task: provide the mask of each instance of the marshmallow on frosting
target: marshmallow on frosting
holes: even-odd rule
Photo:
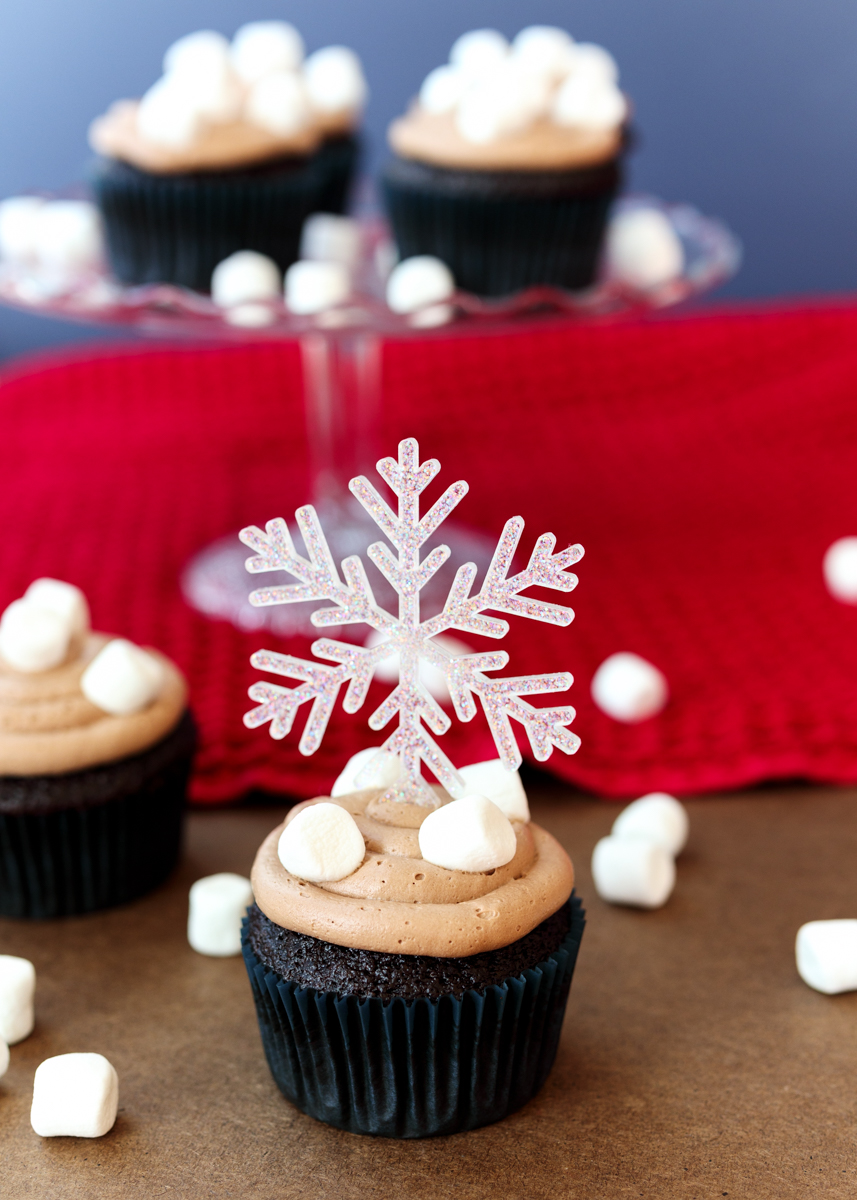
[[[278,841],[278,856],[285,869],[299,879],[314,883],[332,882],[345,878],[360,866],[365,856],[365,842],[353,816],[339,805],[323,802],[308,806],[296,815],[285,828]]]
[[[504,865],[514,858],[517,847],[515,832],[507,816],[487,797],[480,795],[469,795],[436,809],[425,818],[419,829],[419,846],[422,857],[428,862],[446,869],[473,872],[491,870]]]
[[[251,84],[273,72],[299,70],[304,57],[304,44],[300,34],[292,25],[282,21],[272,20],[250,22],[239,28],[232,41],[231,55],[234,68],[245,83]]]
[[[458,770],[465,782],[469,794],[484,795],[504,813],[509,820],[528,822],[530,818],[527,798],[518,770],[507,771],[500,759],[494,759],[462,767]]]
[[[57,613],[30,602],[22,598],[9,605],[0,618],[0,654],[14,669],[28,673],[33,673],[48,670],[60,664],[67,656],[72,634],[68,624]]]
[[[88,604],[84,593],[77,587],[66,582],[46,577],[42,577],[32,582],[25,592],[23,599],[39,608],[53,612],[64,621],[73,635],[81,636],[86,634],[90,627],[90,617]]]
[[[376,787],[386,787],[395,783],[401,772],[401,764],[398,756],[379,747],[369,747],[352,756],[334,783],[330,793],[332,797],[345,795],[363,788]]]
[[[81,678],[81,689],[89,701],[109,714],[120,716],[132,714],[149,706],[162,690],[164,674],[161,664],[149,653],[125,639],[117,638],[108,642],[87,667]]]

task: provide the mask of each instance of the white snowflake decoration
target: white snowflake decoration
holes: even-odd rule
[[[576,716],[573,707],[536,708],[523,696],[566,691],[574,681],[568,672],[494,679],[485,674],[505,668],[509,655],[502,651],[454,656],[432,638],[451,629],[502,639],[510,628],[506,621],[482,614],[490,610],[567,627],[574,615],[571,609],[520,595],[533,585],[569,593],[579,582],[567,569],[581,559],[584,549],[578,544],[554,554],[556,539],[550,532],[539,536],[525,571],[508,576],[525,522],[518,516],[507,521],[480,591],[470,596],[477,569],[471,562],[459,567],[442,611],[424,622],[420,616],[420,592],[450,556],[449,548],[439,545],[420,561],[420,549],[469,491],[466,481],[454,482],[423,518],[419,514],[419,497],[441,468],[436,459],[420,463],[416,439],[400,442],[398,462],[386,457],[376,467],[399,501],[396,515],[365,476],[352,479],[349,488],[399,553],[397,559],[383,541],[370,545],[367,555],[399,594],[397,617],[377,604],[360,556],[345,558],[340,578],[313,506],[303,506],[295,514],[309,557],[299,555],[283,518],[269,521],[264,532],[254,525],[240,532],[240,539],[257,553],[245,563],[251,574],[283,569],[301,582],[255,590],[249,600],[257,606],[316,600],[333,601],[312,614],[312,623],[319,628],[363,623],[381,632],[385,639],[371,648],[322,638],[312,643],[312,653],[335,666],[260,649],[250,659],[258,669],[303,682],[292,688],[258,681],[248,691],[258,706],[244,716],[245,725],[254,729],[269,721],[271,737],[282,740],[290,731],[300,706],[313,702],[299,747],[308,756],[319,748],[341,687],[348,684],[342,707],[352,714],[363,706],[377,664],[392,654],[400,655],[399,683],[368,721],[372,730],[383,730],[398,713],[398,726],[380,749],[399,755],[403,770],[385,797],[436,807],[438,799],[421,775],[422,762],[453,797],[465,794],[465,782],[430,734],[443,735],[452,722],[420,681],[421,659],[442,670],[458,718],[467,723],[477,714],[476,697],[480,700],[504,766],[513,771],[522,761],[509,719],[525,726],[535,758],[548,760],[554,746],[571,755],[581,742],[567,727]],[[371,786],[374,766],[370,761],[357,780]]]

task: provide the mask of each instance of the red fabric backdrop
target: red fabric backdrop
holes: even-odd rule
[[[463,476],[472,486],[457,515],[496,537],[507,517],[520,513],[527,521],[522,554],[545,529],[587,547],[571,602],[578,616],[567,631],[513,619],[509,673],[569,668],[577,680],[563,700],[576,705],[583,746],[574,758],[555,753],[547,768],[605,796],[627,796],[658,788],[685,794],[791,775],[833,782],[857,781],[857,609],[833,601],[823,587],[821,557],[832,539],[857,532],[857,309],[841,306],[788,311],[738,312],[604,326],[557,326],[499,336],[438,336],[390,344],[385,350],[380,449],[393,455],[398,438],[412,434],[442,465],[439,487]],[[226,802],[255,787],[305,796],[325,789],[348,756],[368,740],[365,719],[385,691],[377,683],[364,711],[350,718],[337,709],[321,753],[306,760],[297,752],[298,731],[280,744],[241,725],[248,685],[257,677],[247,658],[259,645],[307,655],[308,643],[239,631],[191,612],[178,593],[179,571],[195,549],[243,525],[290,513],[310,496],[300,393],[300,359],[294,344],[145,349],[31,362],[7,371],[0,392],[0,604],[9,603],[36,575],[49,574],[78,583],[89,594],[96,626],[163,648],[187,671],[203,739],[193,791],[197,802]],[[658,665],[670,680],[671,700],[664,713],[635,727],[617,724],[593,708],[589,680],[602,659],[616,650],[634,650]],[[446,734],[444,746],[459,764],[491,754],[489,734],[479,718]]]

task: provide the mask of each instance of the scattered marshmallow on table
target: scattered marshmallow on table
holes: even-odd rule
[[[850,536],[839,539],[832,544],[825,553],[823,561],[823,573],[826,584],[831,594],[837,599],[846,603],[857,604],[857,537]]]
[[[365,855],[365,842],[353,816],[337,804],[324,802],[308,806],[296,815],[285,828],[278,841],[278,856],[283,866],[295,877],[314,883],[330,882],[342,879],[353,873],[361,864]]]
[[[377,747],[370,747],[360,751],[351,757],[334,783],[330,793],[332,797],[342,796],[364,788],[389,786],[395,783],[401,772],[401,763],[397,755]],[[360,780],[361,775],[366,775],[367,780]]]
[[[420,309],[440,303],[452,297],[455,291],[454,277],[446,264],[434,256],[418,255],[403,260],[393,267],[387,280],[386,299],[389,308],[398,314],[410,314]]]
[[[666,214],[657,209],[640,207],[615,214],[609,223],[605,243],[605,250],[609,274],[634,287],[645,289],[660,286],[681,276],[685,263],[683,245]]]
[[[594,702],[603,712],[619,721],[633,723],[644,720],[660,712],[666,704],[668,696],[668,685],[665,677],[656,667],[638,655],[627,651],[610,655],[597,669],[591,682],[591,692]]]
[[[602,899],[612,903],[652,909],[661,907],[669,897],[674,887],[676,874],[674,861],[670,853],[656,841],[635,837],[611,836],[599,840],[594,849],[592,859],[592,872],[596,890]]]
[[[10,1061],[10,1053],[8,1044],[4,1040],[0,1039],[0,1078],[4,1075],[8,1069]]]
[[[81,689],[88,700],[111,715],[128,715],[142,710],[154,701],[163,686],[164,672],[161,664],[154,656],[124,638],[110,640],[95,657],[83,673],[80,683]]]
[[[805,924],[799,929],[796,940],[796,962],[798,971],[803,981],[816,990],[828,994],[834,994],[857,990],[857,920],[852,919],[815,920]]]
[[[0,955],[0,1039],[11,1045],[27,1038],[34,1028],[34,1002],[36,978],[35,968],[29,960],[12,955]]]
[[[506,770],[500,758],[460,767],[459,772],[465,781],[468,794],[477,794],[484,795],[502,811],[509,820],[528,822],[530,818],[527,798],[518,770]]]
[[[345,216],[320,212],[311,214],[305,221],[302,228],[300,246],[300,258],[309,261],[339,263],[352,269],[360,259],[362,241],[359,223],[355,219]]]
[[[241,928],[246,909],[254,901],[250,880],[235,873],[223,872],[199,879],[191,887],[189,893],[188,938],[191,947],[200,954],[219,957],[239,954],[241,950]]]
[[[438,808],[429,814],[419,827],[419,848],[424,860],[445,869],[478,872],[495,869],[511,861],[517,850],[517,838],[508,817],[484,795],[469,795]]]
[[[659,843],[673,857],[677,856],[686,844],[689,827],[687,812],[679,801],[665,793],[650,793],[633,802],[622,811],[614,822],[611,833],[614,837],[629,838],[642,838]]]
[[[248,302],[279,298],[282,286],[282,279],[279,267],[270,257],[251,250],[242,250],[234,253],[219,263],[213,271],[211,283],[211,295],[214,302],[221,307],[230,307]]]
[[[298,261],[289,267],[285,276],[285,302],[290,311],[300,315],[311,315],[320,313],[341,303],[347,299],[351,290],[350,276],[346,267],[338,262]]]
[[[70,1136],[94,1138],[103,1136],[114,1126],[118,1109],[118,1079],[116,1071],[105,1057],[96,1053],[69,1053],[47,1059],[36,1069],[30,1121],[35,1132],[41,1137]]]

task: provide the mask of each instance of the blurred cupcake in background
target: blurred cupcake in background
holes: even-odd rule
[[[302,224],[311,212],[344,210],[359,150],[357,128],[367,92],[358,56],[344,47],[330,46],[305,58],[301,35],[285,21],[252,22],[239,29],[231,43],[219,33],[201,30],[176,41],[165,54],[163,75],[139,101],[120,100],[90,126],[90,143],[100,156],[90,178],[104,220],[109,257],[114,273],[124,283],[168,282],[207,291],[215,265],[238,250],[253,250],[271,257],[283,271],[297,259]]]
[[[594,279],[610,204],[619,189],[629,107],[618,85],[618,69],[611,55],[600,46],[576,42],[562,29],[534,25],[521,31],[511,44],[496,30],[478,30],[463,35],[452,47],[449,63],[430,72],[408,113],[391,124],[388,139],[395,156],[383,175],[384,193],[401,258],[431,254],[447,264],[461,288],[482,295],[505,295],[533,285],[547,284],[573,290],[588,287]]]

